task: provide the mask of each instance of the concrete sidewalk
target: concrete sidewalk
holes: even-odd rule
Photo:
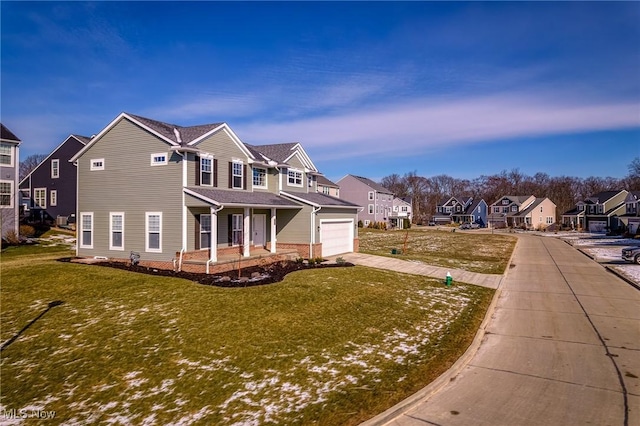
[[[495,289],[499,287],[503,276],[495,274],[483,274],[470,272],[458,269],[454,269],[434,266],[415,261],[408,261],[389,257],[372,255],[361,253],[351,253],[339,256],[346,261],[358,265],[412,274],[421,275],[436,278],[445,279],[448,271],[455,282],[461,282],[480,286]]]

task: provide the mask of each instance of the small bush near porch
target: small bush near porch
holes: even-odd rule
[[[26,262],[15,252],[2,263],[1,338],[5,344],[56,301],[64,302],[53,306],[2,351],[2,389],[0,409],[4,412],[31,408],[55,412],[55,423],[188,424],[357,424],[419,390],[448,368],[469,345],[492,297],[492,290],[461,284],[448,288],[432,279],[358,267],[309,270],[292,273],[281,283],[257,287],[226,289],[202,285],[176,278],[158,277],[108,268],[35,259],[31,253]]]

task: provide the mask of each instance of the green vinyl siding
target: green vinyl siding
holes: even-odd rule
[[[94,212],[93,249],[78,249],[78,254],[82,256],[128,257],[130,251],[140,252],[142,259],[157,260],[171,260],[181,247],[182,193],[182,157],[169,151],[169,144],[137,126],[123,118],[89,148],[78,160],[78,212]],[[162,253],[145,253],[145,212],[162,212]],[[109,251],[109,212],[124,212],[124,251]],[[150,166],[150,154],[166,152],[168,157],[168,164],[159,166]],[[90,170],[91,159],[104,159],[104,170]]]
[[[277,213],[277,223],[276,227],[277,231],[277,241],[280,243],[310,243],[310,232],[311,220],[310,216],[312,210],[310,206],[305,205],[299,210],[279,210]]]

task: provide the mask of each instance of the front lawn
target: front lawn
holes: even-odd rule
[[[320,269],[292,273],[281,283],[256,287],[227,289],[201,285],[181,279],[151,276],[103,267],[13,257],[2,260],[1,341],[5,344],[56,300],[64,303],[50,309],[2,351],[0,411],[28,409],[55,411],[55,422],[71,424],[102,423],[139,424],[356,424],[378,413],[425,386],[457,360],[471,342],[491,300],[493,290],[459,283],[448,289],[438,280],[360,267]]]
[[[430,265],[454,268],[480,273],[493,274],[501,274],[505,271],[516,242],[515,237],[482,233],[466,233],[436,230],[414,229],[407,230],[389,231],[361,228],[359,232],[359,252],[392,257],[407,260],[420,261]],[[392,254],[392,249],[401,250],[402,254]]]

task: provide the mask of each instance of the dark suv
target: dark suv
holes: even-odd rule
[[[634,262],[638,264],[640,264],[640,247],[627,247],[622,249],[622,257],[625,261]]]

